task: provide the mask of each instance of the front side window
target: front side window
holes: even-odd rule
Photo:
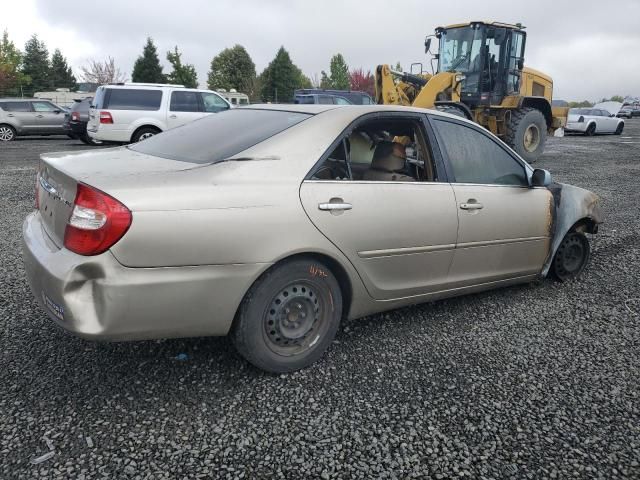
[[[198,92],[186,91],[175,91],[171,93],[170,108],[171,111],[180,112],[200,112],[200,107],[199,96]]]
[[[59,109],[54,105],[48,102],[32,102],[33,107],[34,111],[39,112],[50,112],[59,111]]]
[[[319,96],[318,97],[318,104],[334,104],[333,99],[331,96],[321,95]]]
[[[335,97],[335,104],[340,105],[350,105],[351,103],[349,101],[342,97]]]
[[[103,108],[114,110],[146,110],[150,111],[159,110],[162,98],[162,90],[132,89],[108,89]]]
[[[433,122],[441,149],[445,151],[454,174],[456,183],[487,184],[499,185],[528,186],[528,180],[524,166],[513,157],[489,136],[475,129],[459,124],[434,118]]]
[[[1,102],[0,106],[4,111],[13,112],[32,112],[29,102]]]
[[[220,112],[224,110],[229,110],[229,105],[221,97],[214,93],[208,92],[201,92],[202,99],[204,107],[204,111],[210,113],[215,113]]]

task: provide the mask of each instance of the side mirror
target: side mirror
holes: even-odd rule
[[[57,109],[53,111],[56,115],[57,114],[62,113],[60,112],[62,111]]]
[[[426,38],[425,41],[424,45],[425,47],[425,53],[428,53],[430,49],[431,42],[431,38]]]
[[[552,178],[550,172],[544,169],[535,169],[531,177],[531,187],[546,187],[552,184]]]

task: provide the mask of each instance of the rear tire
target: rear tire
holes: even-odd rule
[[[274,267],[261,276],[248,291],[240,306],[231,334],[232,341],[240,354],[256,367],[274,373],[285,373],[305,368],[319,359],[330,345],[337,331],[342,315],[342,296],[339,284],[329,268],[317,261],[308,259],[299,259],[286,262]]]
[[[594,136],[596,132],[596,127],[595,123],[589,124],[584,134],[586,136]]]
[[[559,246],[556,252],[551,266],[551,270],[553,274],[559,281],[563,282],[576,277],[585,269],[590,257],[590,246],[588,238],[582,233],[574,231],[569,231]]]
[[[541,111],[534,108],[524,108],[511,111],[511,115],[507,124],[507,130],[505,142],[529,163],[535,162],[543,152],[545,146],[547,134],[547,126],[545,118]]]
[[[132,137],[131,142],[136,143],[151,137],[161,132],[160,130],[154,127],[142,127],[133,133]]]
[[[5,124],[0,124],[0,141],[6,142],[15,140],[16,136],[16,131],[12,126]]]
[[[102,145],[102,142],[91,137],[86,133],[79,137],[81,141],[85,144],[89,145],[94,146]]]

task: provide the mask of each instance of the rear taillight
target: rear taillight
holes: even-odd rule
[[[96,255],[104,252],[113,246],[126,232],[131,225],[132,217],[130,210],[119,201],[103,192],[83,184],[78,184],[74,207],[66,227],[64,239],[64,246],[69,250],[81,255]]]
[[[80,120],[80,116],[79,112],[72,112],[71,115],[71,120],[74,121],[78,121]]]
[[[113,119],[111,113],[106,111],[102,111],[99,113],[100,123],[103,124],[113,124]]]

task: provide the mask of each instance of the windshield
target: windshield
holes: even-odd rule
[[[188,162],[204,164],[217,162],[229,158],[303,121],[311,116],[305,113],[244,108],[224,111],[167,131],[130,146],[131,150],[159,157]]]
[[[569,114],[582,115],[591,115],[592,112],[591,109],[585,108],[573,108],[569,110]]]
[[[439,72],[450,71],[465,73],[470,72],[479,71],[480,67],[480,55],[484,31],[482,28],[461,27],[442,31],[440,41],[440,45]]]

